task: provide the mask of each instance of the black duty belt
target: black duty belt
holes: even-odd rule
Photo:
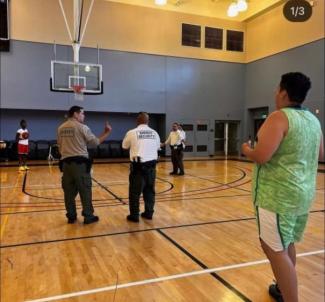
[[[75,156],[71,157],[68,157],[63,159],[59,161],[59,166],[61,173],[63,170],[63,164],[69,164],[73,163],[80,164],[86,164],[87,170],[87,172],[90,172],[91,168],[93,162],[92,159],[87,158],[82,156]]]
[[[137,161],[131,162],[132,166],[141,167],[154,167],[156,165],[157,161],[158,160],[150,160],[152,161],[142,162],[135,162]]]

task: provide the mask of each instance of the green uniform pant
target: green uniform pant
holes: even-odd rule
[[[82,214],[85,218],[93,216],[94,211],[92,203],[92,182],[90,172],[87,171],[87,165],[84,163],[79,163],[73,162],[65,163],[64,161],[63,166],[62,186],[64,193],[64,198],[67,215],[66,213],[67,218],[75,219],[77,216],[75,199],[78,193],[79,193],[83,209]]]
[[[139,216],[139,200],[142,192],[145,205],[145,211],[148,215],[152,215],[154,211],[155,195],[156,161],[152,161],[144,163],[131,163],[130,167],[129,184],[129,209],[132,216]]]

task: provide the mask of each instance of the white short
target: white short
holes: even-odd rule
[[[277,214],[275,213],[259,207],[257,207],[257,218],[259,229],[259,235],[260,237],[272,250],[277,251],[282,251],[286,248],[283,245],[278,225],[278,221]]]

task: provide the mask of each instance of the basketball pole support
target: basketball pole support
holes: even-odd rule
[[[91,0],[90,6],[88,12],[85,23],[82,30],[81,31],[82,26],[82,22],[83,8],[84,0],[73,0],[73,36],[72,36],[67,19],[64,8],[62,2],[62,0],[58,0],[62,13],[70,40],[71,41],[74,55],[74,63],[79,63],[79,53],[87,26],[88,24],[89,18],[93,8],[94,0]]]

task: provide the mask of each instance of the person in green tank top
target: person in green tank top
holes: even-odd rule
[[[283,75],[275,96],[276,111],[269,115],[258,132],[257,137],[258,141],[254,149],[247,143],[242,144],[242,153],[255,162],[252,186],[253,198],[262,249],[269,260],[277,283],[269,286],[269,294],[277,301],[298,302],[298,291],[296,269],[295,270],[296,258],[295,243],[301,240],[307,221],[309,210],[313,201],[316,184],[318,161],[324,157],[323,137],[320,124],[317,118],[306,109],[302,105],[311,86],[310,79],[302,73],[292,72]]]

